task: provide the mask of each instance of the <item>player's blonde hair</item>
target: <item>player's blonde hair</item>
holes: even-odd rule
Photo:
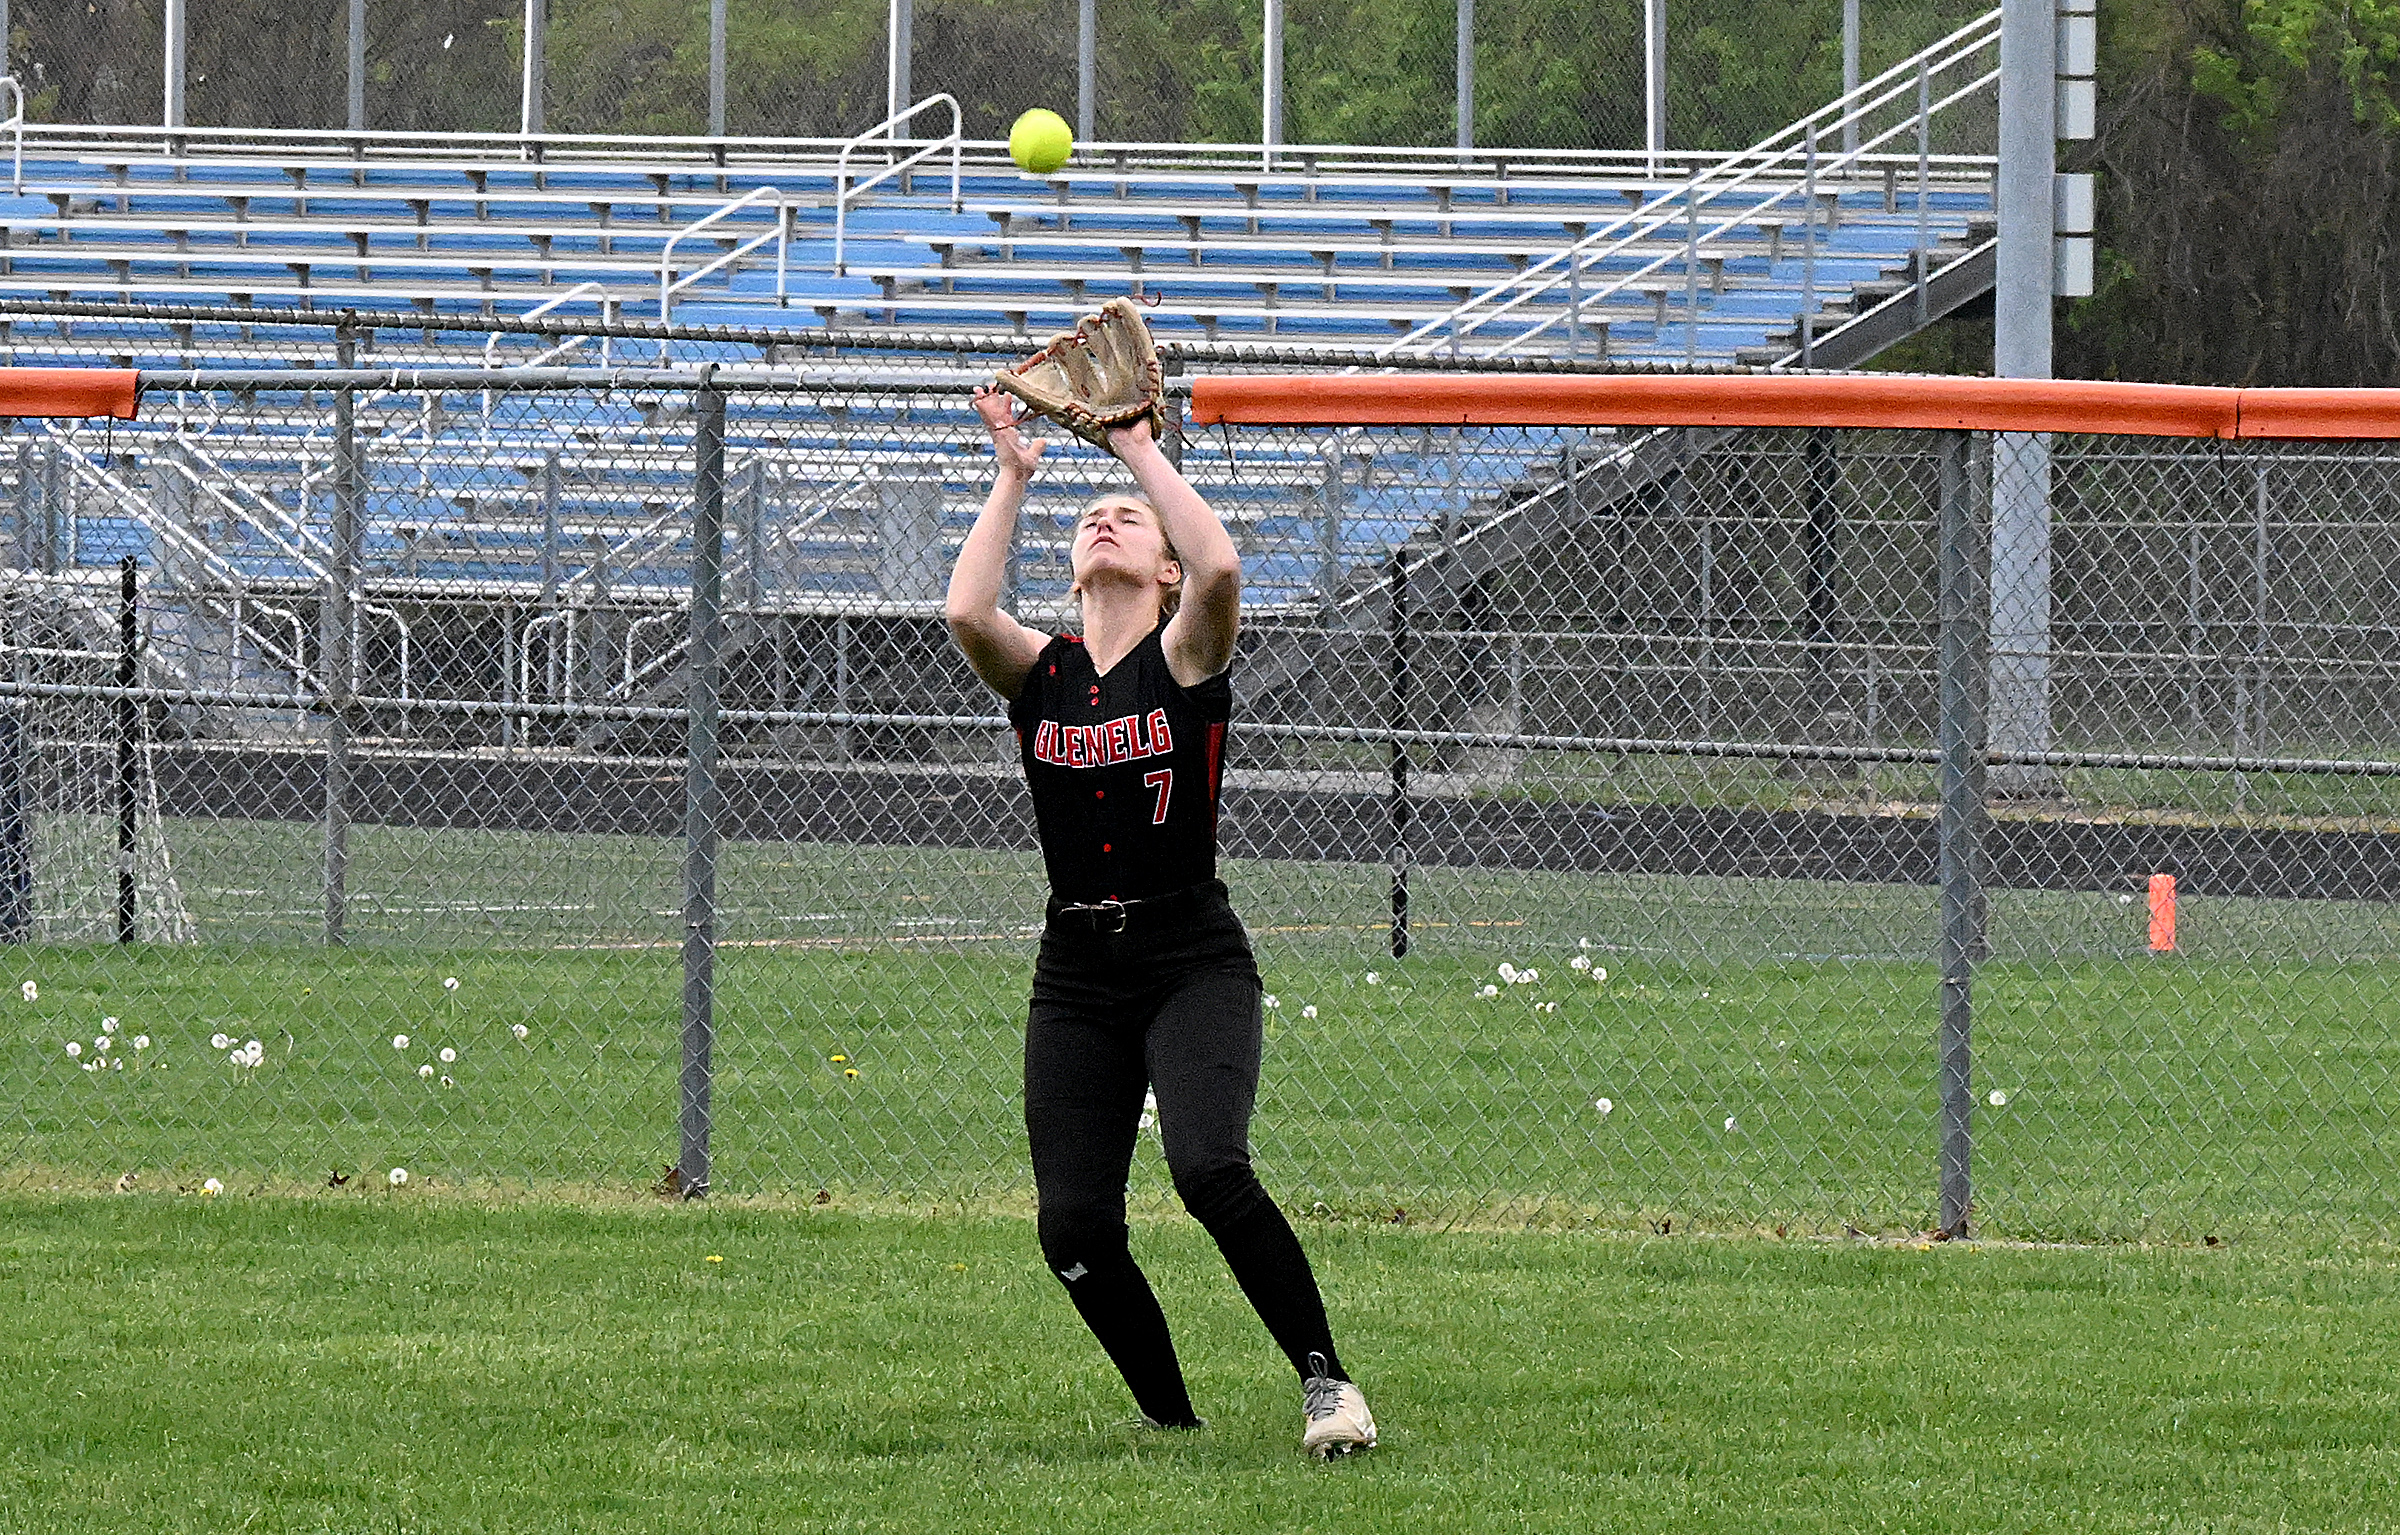
[[[1095,497],[1077,516],[1077,523],[1091,512],[1111,503],[1123,503],[1138,507],[1150,513],[1159,530],[1165,557],[1178,566],[1178,580],[1166,588],[1161,599],[1161,619],[1171,618],[1179,609],[1182,591],[1181,558],[1154,504],[1146,497],[1128,492],[1112,492]],[[1070,586],[1070,596],[1080,602],[1082,595],[1082,584],[1078,579]]]

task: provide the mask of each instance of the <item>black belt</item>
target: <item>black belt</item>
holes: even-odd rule
[[[1050,923],[1100,934],[1118,934],[1127,930],[1128,918],[1137,918],[1146,923],[1166,917],[1222,890],[1221,883],[1211,880],[1152,896],[1126,900],[1110,899],[1094,903],[1064,902],[1051,898],[1045,912]]]

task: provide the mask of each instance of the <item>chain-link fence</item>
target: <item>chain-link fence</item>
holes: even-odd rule
[[[1235,531],[1247,593],[1222,818],[1223,865],[1273,994],[1257,1155],[1287,1201],[1362,1216],[1919,1230],[1956,1221],[2024,1237],[2390,1233],[2400,884],[2392,600],[2400,458],[2386,443],[2275,444],[1867,430],[1253,427],[1187,431],[1180,462]],[[1009,730],[946,636],[940,592],[989,472],[958,365],[849,362],[539,380],[537,375],[149,378],[141,423],[16,423],[0,469],[11,570],[0,719],[0,1103],[15,1177],[316,1179],[399,1165],[442,1179],[636,1185],[704,1166],[714,1187],[915,1202],[1023,1197],[1018,1044],[1043,882]],[[1010,562],[1010,605],[1030,624],[1065,629],[1069,520],[1115,466],[1054,441]]]
[[[536,71],[525,68],[526,7],[511,0],[369,1],[355,41],[347,4],[186,0],[183,123],[202,127],[339,129],[350,125],[351,58],[358,58],[359,127],[407,131],[515,131],[526,119],[526,81],[539,80],[537,124],[550,133],[675,134],[725,133],[769,137],[847,137],[883,119],[893,86],[890,6],[726,0],[721,68],[715,68],[709,0],[546,0]],[[1088,97],[1093,137],[1115,142],[1259,142],[1264,131],[1266,10],[1254,0],[1144,5],[1102,0],[1091,7],[1090,73],[1082,71],[1082,14],[1074,0],[919,0],[897,7],[908,25],[904,83],[910,100],[945,91],[960,100],[969,137],[998,138],[1022,110],[1045,105],[1077,122]],[[1642,1],[1488,0],[1470,10],[1474,143],[1509,148],[1642,149],[1649,133]],[[1447,145],[1456,141],[1460,7],[1452,0],[1306,0],[1283,9],[1284,142],[1371,145]],[[1679,2],[1666,6],[1664,144],[1676,149],[1742,148],[1841,93],[1846,49],[1842,0],[1796,5]],[[16,0],[6,62],[25,83],[36,122],[154,124],[166,109],[166,8],[143,0]],[[1863,6],[1853,45],[1865,78],[1906,57],[1987,7],[1954,0]]]

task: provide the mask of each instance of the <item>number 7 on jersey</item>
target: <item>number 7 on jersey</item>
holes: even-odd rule
[[[1156,796],[1152,824],[1159,825],[1165,822],[1172,785],[1172,769],[1150,771],[1143,776],[1143,784],[1156,790]]]

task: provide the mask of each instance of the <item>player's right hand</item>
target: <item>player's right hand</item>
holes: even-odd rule
[[[973,395],[974,408],[992,437],[996,456],[1002,467],[1031,475],[1046,445],[1042,439],[1028,437],[1019,429],[1026,418],[1018,414],[1016,398],[1004,391],[987,386],[978,386]]]

